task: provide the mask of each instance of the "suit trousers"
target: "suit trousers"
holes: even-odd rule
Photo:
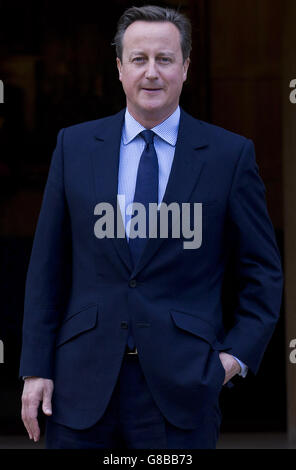
[[[215,449],[219,434],[221,415],[218,403],[213,410],[213,415],[208,417],[198,424],[196,428],[192,430],[181,429],[168,422],[157,406],[152,396],[140,365],[138,355],[131,355],[125,354],[117,382],[107,407],[102,417],[96,424],[89,428],[81,430],[75,430],[54,422],[54,417],[47,418],[45,434],[46,449],[94,449],[103,448],[110,449],[114,448],[139,449]]]

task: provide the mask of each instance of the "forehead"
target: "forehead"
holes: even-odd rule
[[[181,52],[181,36],[177,27],[172,22],[156,22],[136,21],[126,28],[123,38],[123,50],[127,49],[129,51],[134,48],[138,49],[154,47],[169,49],[175,52]]]

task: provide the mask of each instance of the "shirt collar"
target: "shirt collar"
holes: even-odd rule
[[[176,110],[164,121],[151,129],[155,132],[155,134],[172,146],[176,146],[180,117],[180,107],[178,106]],[[122,138],[123,136],[123,143],[126,145],[130,143],[137,135],[145,129],[138,121],[136,121],[126,108],[124,124]]]

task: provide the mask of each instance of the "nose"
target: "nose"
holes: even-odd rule
[[[154,59],[152,59],[147,62],[147,67],[145,73],[145,78],[152,80],[157,79],[159,75],[157,69],[156,64]]]

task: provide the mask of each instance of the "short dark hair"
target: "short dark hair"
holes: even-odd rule
[[[123,40],[123,36],[126,30],[132,23],[136,21],[159,22],[172,22],[178,29],[181,36],[181,47],[184,62],[189,57],[192,45],[191,40],[191,24],[189,19],[185,15],[174,9],[161,7],[153,5],[147,5],[140,7],[132,7],[127,9],[120,18],[118,22],[116,35],[115,36],[113,45],[115,45],[117,57],[122,61]]]

